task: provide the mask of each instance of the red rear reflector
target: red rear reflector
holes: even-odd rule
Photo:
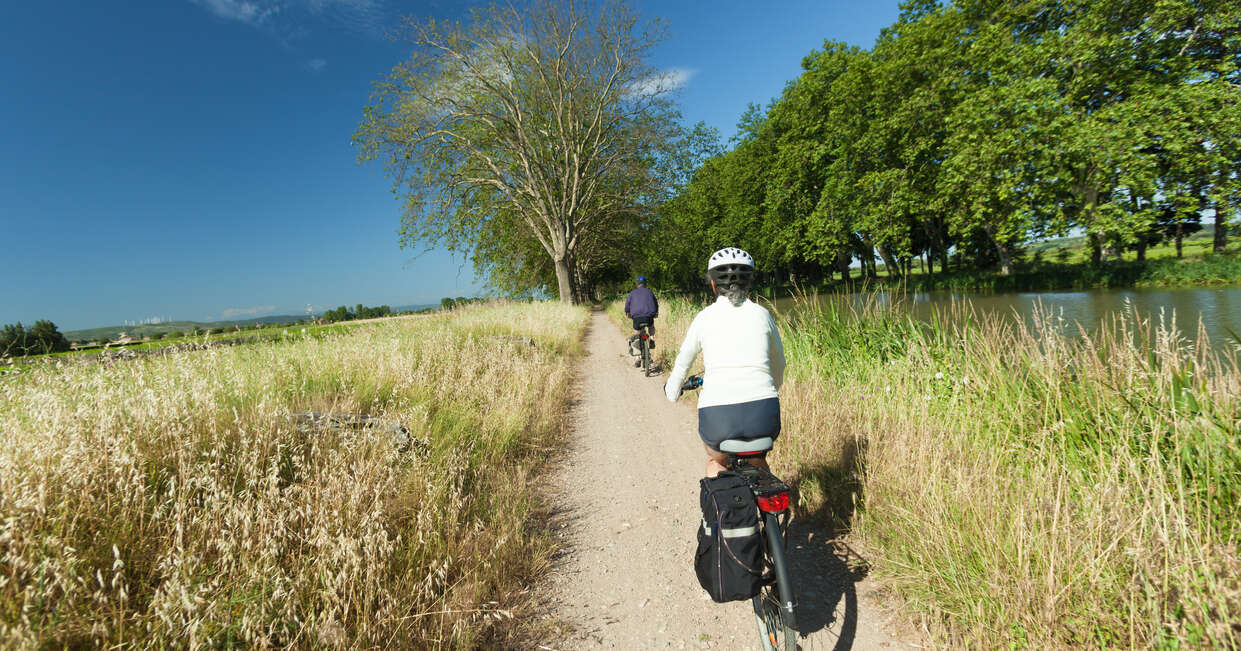
[[[641,339],[645,340],[649,338],[648,335],[644,334],[642,334],[641,337]]]
[[[788,507],[789,499],[788,492],[781,492],[777,493],[771,494],[756,497],[759,508],[763,511],[773,513],[777,513],[785,511]]]

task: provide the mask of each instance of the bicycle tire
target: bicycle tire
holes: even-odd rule
[[[784,541],[776,517],[769,513],[765,513],[766,560],[772,568],[773,580],[764,584],[752,602],[763,651],[797,651],[797,636],[794,607],[795,599],[784,552]]]
[[[642,364],[644,376],[649,376],[651,363],[650,355],[649,340],[643,337],[641,346],[642,358]]]

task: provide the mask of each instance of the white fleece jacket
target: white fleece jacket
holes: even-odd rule
[[[700,312],[691,323],[665,387],[666,397],[675,403],[689,368],[700,351],[704,357],[704,380],[698,402],[698,408],[740,403],[776,397],[782,383],[785,364],[782,343],[775,322],[766,309],[747,299],[739,306],[733,306],[725,296],[719,296],[717,301]]]

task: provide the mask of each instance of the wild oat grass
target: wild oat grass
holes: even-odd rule
[[[850,530],[888,585],[944,644],[968,647],[1235,647],[1241,644],[1241,557],[1238,552],[1241,504],[1241,375],[1235,358],[1221,358],[1178,338],[1171,326],[1124,317],[1093,338],[1072,330],[1049,310],[1032,330],[1003,318],[980,316],[961,305],[927,325],[894,308],[839,301],[801,310],[780,321],[790,370],[781,398],[785,427],[773,459],[778,471],[797,478],[803,513],[818,514]],[[668,341],[664,352],[672,356],[679,341]]]
[[[338,337],[236,347],[125,363],[46,366],[0,382],[0,611],[0,646],[21,648],[76,646],[178,647],[462,647],[496,642],[515,592],[545,568],[548,541],[528,528],[533,507],[527,489],[532,466],[560,435],[572,354],[576,353],[585,310],[549,303],[470,307],[445,315],[379,322]],[[382,429],[309,430],[296,427],[290,413],[312,411],[362,414],[403,423],[416,443],[405,453]]]

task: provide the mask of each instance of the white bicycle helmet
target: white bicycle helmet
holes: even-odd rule
[[[752,269],[756,266],[753,257],[745,251],[735,247],[727,247],[717,251],[710,256],[707,267],[708,271],[724,265],[742,265],[747,266]]]
[[[744,292],[749,288],[755,268],[755,264],[752,256],[743,250],[735,247],[727,247],[712,254],[708,262],[708,276],[720,290],[725,290],[737,305],[744,297]]]

